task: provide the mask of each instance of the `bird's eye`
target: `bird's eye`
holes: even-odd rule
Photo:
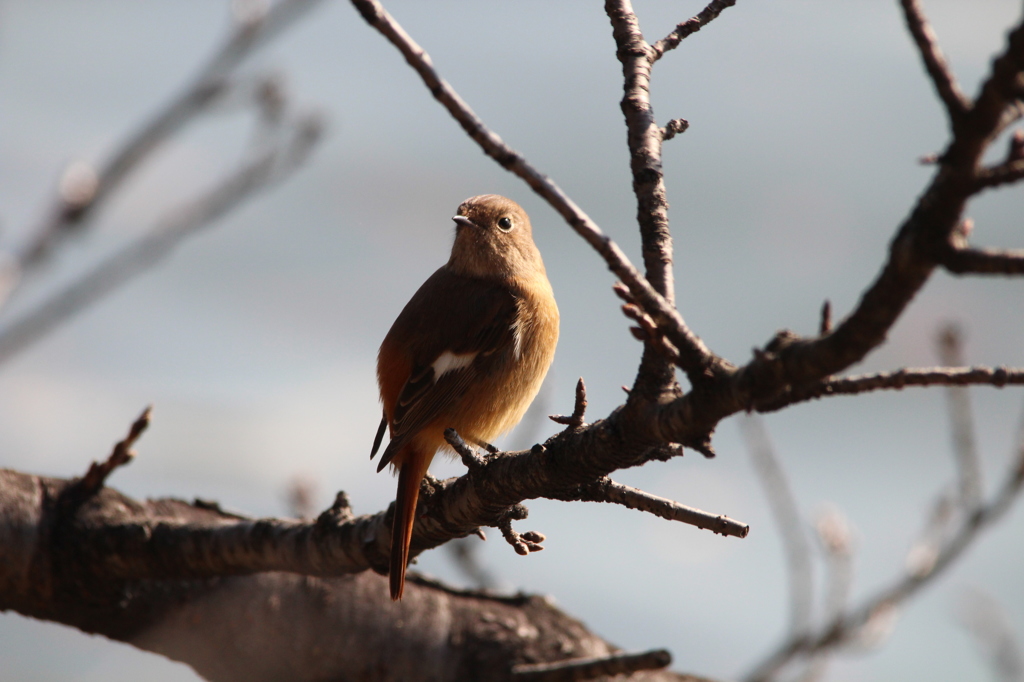
[[[499,219],[497,224],[499,228],[504,231],[508,231],[512,229],[513,225],[512,220],[507,216]]]

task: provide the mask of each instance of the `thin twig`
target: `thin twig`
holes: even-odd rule
[[[660,649],[641,653],[619,653],[606,656],[573,659],[549,663],[531,664],[520,664],[512,667],[512,679],[516,682],[580,682],[601,677],[611,677],[619,675],[630,675],[636,672],[661,669],[670,665],[672,661],[671,654],[666,650]]]
[[[972,589],[961,596],[956,612],[957,619],[973,636],[977,647],[987,660],[993,673],[993,678],[999,682],[1020,682],[1024,677],[1024,653],[1006,610],[995,598],[978,589]]]
[[[239,18],[231,34],[189,84],[176,96],[123,142],[97,170],[81,163],[70,166],[65,173],[56,201],[36,227],[30,230],[26,242],[11,252],[4,261],[6,290],[0,293],[0,306],[7,299],[27,271],[42,263],[60,238],[74,231],[80,232],[85,222],[142,162],[166,140],[206,110],[228,89],[228,78],[231,72],[259,47],[278,35],[296,19],[322,0],[281,0],[262,12]]]
[[[907,26],[918,48],[927,71],[937,91],[945,106],[951,122],[955,127],[965,117],[971,106],[970,101],[961,90],[938,45],[935,34],[925,16],[919,0],[900,0]]]
[[[547,538],[542,534],[532,530],[521,534],[512,529],[512,520],[526,520],[528,513],[527,508],[520,504],[516,504],[509,508],[498,521],[498,527],[506,541],[513,547],[518,554],[525,556],[532,552],[542,551],[544,548],[541,543]]]
[[[676,136],[683,133],[691,126],[687,120],[681,118],[677,118],[669,121],[664,128],[661,129],[661,133],[663,141],[668,141],[672,139]]]
[[[811,624],[814,591],[811,558],[811,548],[804,531],[804,523],[786,476],[773,448],[761,419],[754,414],[740,419],[741,430],[760,482],[765,492],[784,546],[788,570],[790,605],[790,637],[800,637],[809,631]]]
[[[829,378],[798,389],[791,389],[770,401],[756,405],[755,409],[762,413],[776,411],[793,404],[829,396],[854,395],[880,390],[901,390],[908,387],[986,385],[1000,388],[1010,385],[1024,385],[1024,368],[992,367],[963,367],[904,368],[886,372],[837,378]]]
[[[681,41],[688,37],[719,16],[724,9],[735,5],[736,0],[714,0],[697,15],[681,23],[668,35],[653,45],[653,60],[657,61],[667,52],[677,47]]]
[[[322,122],[316,116],[305,116],[295,123],[290,138],[252,158],[202,196],[183,207],[168,213],[169,217],[98,265],[88,273],[5,327],[0,332],[0,364],[33,343],[62,322],[167,256],[183,239],[199,232],[259,190],[289,175],[306,159],[320,137]]]
[[[665,519],[684,523],[719,534],[741,538],[747,537],[750,526],[723,515],[718,515],[684,505],[669,499],[654,495],[638,489],[618,483],[606,477],[592,483],[580,487],[578,499],[582,501],[614,503],[630,508],[650,513]]]
[[[556,423],[566,425],[568,429],[579,429],[585,426],[585,413],[587,406],[586,389],[583,377],[579,377],[575,392],[575,399],[573,412],[570,416],[558,415],[552,415],[548,418]]]
[[[819,328],[819,335],[823,336],[831,331],[832,327],[832,313],[830,301],[826,299],[823,304],[821,310]]]
[[[485,125],[450,85],[439,75],[425,51],[402,28],[377,0],[352,0],[353,4],[368,23],[380,32],[399,50],[433,95],[448,111],[483,151],[505,168],[522,179],[560,214],[578,234],[602,256],[609,267],[630,289],[637,301],[664,329],[679,350],[686,366],[703,369],[719,362],[699,338],[689,329],[676,309],[633,265],[622,250],[597,225],[586,213],[575,204],[553,180],[536,169]]]
[[[147,406],[138,418],[131,425],[128,435],[122,440],[116,443],[109,457],[103,463],[93,462],[86,474],[79,482],[80,491],[85,497],[94,494],[104,485],[106,480],[115,469],[130,462],[136,455],[132,447],[149,425],[152,413],[152,406]]]
[[[478,470],[486,464],[486,459],[473,450],[457,432],[454,428],[447,428],[444,432],[445,439],[460,457],[463,463],[467,468],[471,472]]]

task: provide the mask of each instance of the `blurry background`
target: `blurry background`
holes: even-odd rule
[[[528,210],[563,314],[560,347],[538,406],[539,415],[570,412],[577,376],[587,379],[592,421],[616,407],[634,376],[641,347],[629,334],[602,260],[522,183],[483,155],[433,99],[398,54],[343,1],[325,2],[247,62],[246,71],[280,70],[292,103],[318,108],[329,121],[325,140],[300,171],[181,246],[174,255],[0,367],[0,466],[53,476],[74,477],[107,452],[145,405],[155,404],[155,422],[138,446],[139,458],[110,482],[131,496],[205,497],[258,516],[288,514],[287,490],[296,479],[309,482],[318,509],[344,488],[358,513],[377,512],[394,498],[394,480],[376,473],[367,456],[379,417],[374,367],[377,346],[408,297],[448,256],[454,208],[469,195],[493,192],[512,196]],[[888,241],[934,170],[916,162],[947,140],[944,118],[893,0],[741,2],[656,65],[652,99],[659,120],[686,117],[692,128],[664,146],[680,311],[712,349],[739,363],[781,327],[812,334],[823,299],[842,317],[880,267]],[[735,421],[727,420],[715,436],[716,461],[695,455],[616,474],[622,482],[752,524],[748,539],[725,538],[615,506],[534,501],[520,529],[546,533],[545,552],[521,558],[493,532],[478,557],[505,588],[547,594],[606,638],[627,649],[670,648],[677,669],[717,677],[738,677],[782,638],[788,619],[784,554]],[[61,170],[74,160],[97,163],[186,83],[231,27],[227,4],[203,0],[151,3],[4,0],[0,5],[0,240],[16,245],[51,202]],[[475,111],[511,145],[556,180],[638,263],[640,259],[620,102],[621,78],[607,19],[596,2],[392,2],[386,4]],[[833,505],[856,527],[854,600],[897,576],[936,494],[954,473],[943,389],[911,390],[801,405],[765,420],[807,518]],[[832,679],[984,679],[989,671],[955,612],[961,595],[980,588],[1001,605],[1016,633],[1024,633],[1024,512],[1018,507],[960,563],[906,609],[883,649],[839,658]],[[26,284],[3,318],[11,320],[233,167],[252,130],[251,116],[231,108],[196,122],[161,148],[102,210],[89,233],[62,248],[46,270]],[[946,320],[963,324],[970,363],[1024,365],[1023,283],[979,278],[958,280],[938,272],[894,329],[889,343],[854,371],[936,364],[934,332]],[[195,680],[188,667],[74,630],[5,613],[0,618],[0,667],[8,680]],[[931,0],[925,4],[949,60],[970,95],[1021,9],[1015,0]],[[987,483],[999,478],[1012,449],[1021,391],[980,388],[971,392]],[[1024,194],[1019,188],[986,195],[970,206],[978,245],[1023,247]],[[703,7],[704,2],[635,3],[646,37],[652,42]],[[416,569],[464,585],[450,554],[442,548],[422,556]],[[545,419],[528,419],[503,445],[525,447],[559,428]],[[456,476],[462,465],[442,461],[433,473]]]

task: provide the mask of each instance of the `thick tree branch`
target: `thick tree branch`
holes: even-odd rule
[[[413,680],[507,682],[514,666],[548,664],[567,659],[616,659],[620,651],[587,630],[582,624],[553,607],[547,599],[522,595],[508,597],[454,590],[410,574],[402,604],[391,604],[386,579],[371,572],[325,579],[284,573],[192,580],[186,573],[159,581],[127,577],[128,566],[113,572],[106,542],[130,531],[162,524],[197,528],[239,523],[234,517],[176,500],[136,501],[104,487],[73,515],[63,514],[59,500],[74,483],[0,470],[0,610],[12,610],[27,616],[63,623],[187,663],[210,682],[317,682],[326,679],[372,679],[378,682],[406,682]],[[663,671],[642,673],[631,679],[653,682],[680,682],[697,679]]]

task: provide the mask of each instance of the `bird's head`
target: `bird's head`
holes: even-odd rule
[[[540,254],[532,239],[532,230],[529,218],[524,210],[515,202],[507,198],[493,194],[473,197],[461,203],[453,219],[456,224],[456,234],[448,266],[452,271],[469,276],[488,278],[511,278],[526,277],[538,272],[543,273],[544,267]]]

